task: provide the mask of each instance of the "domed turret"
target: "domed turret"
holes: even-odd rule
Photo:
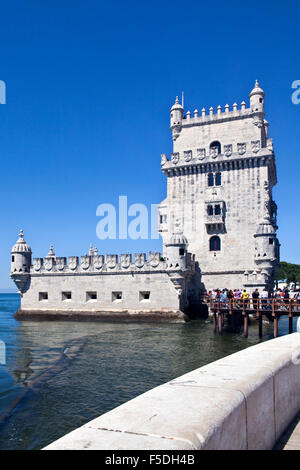
[[[25,242],[24,237],[23,230],[20,230],[19,238],[15,245],[12,247],[11,254],[11,277],[14,281],[18,288],[21,294],[24,290],[28,280],[30,272],[32,252],[30,246]]]
[[[279,254],[278,251],[279,248],[278,243],[276,236],[276,227],[271,223],[269,219],[265,218],[259,225],[255,234],[255,260],[256,264],[261,265],[266,267],[271,266],[278,263]]]
[[[259,87],[259,83],[256,79],[255,85],[249,96],[250,100],[250,107],[252,111],[256,112],[260,112],[264,113],[264,98],[265,94],[263,90]]]
[[[170,126],[172,133],[173,140],[176,140],[180,133],[181,129],[184,110],[182,105],[179,102],[178,96],[177,95],[175,102],[170,111]]]
[[[166,251],[166,256],[167,262],[169,267],[184,269],[187,267],[187,248],[188,242],[185,236],[181,233],[177,233],[172,235],[170,239],[165,243]]]

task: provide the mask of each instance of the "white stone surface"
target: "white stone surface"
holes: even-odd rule
[[[300,351],[300,333],[295,333],[256,345],[195,370],[147,392],[90,422],[46,447],[46,449],[171,449],[210,449],[214,450],[231,449],[271,449],[286,427],[300,409],[300,361],[294,361]]]

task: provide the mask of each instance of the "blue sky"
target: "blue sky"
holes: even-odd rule
[[[0,163],[1,174],[0,288],[14,287],[9,278],[10,250],[21,227],[24,231],[26,240],[32,247],[35,256],[45,256],[52,242],[58,256],[80,255],[86,253],[91,241],[102,252],[131,252],[161,249],[161,240],[98,240],[96,236],[96,208],[101,203],[117,203],[119,195],[127,195],[129,204],[138,202],[148,205],[160,202],[166,196],[166,181],[160,170],[160,153],[171,153],[172,142],[169,127],[169,110],[177,94],[185,91],[185,110],[247,101],[256,78],[266,92],[266,117],[270,123],[270,134],[274,139],[279,183],[274,190],[274,198],[278,205],[279,234],[282,260],[300,263],[299,244],[299,174],[300,166],[299,143],[300,106],[291,102],[291,83],[300,78],[299,27],[300,2],[244,2],[236,1],[192,2],[166,1],[139,2],[63,1],[2,2],[0,35],[1,51],[0,79],[7,83],[7,105],[0,105]]]

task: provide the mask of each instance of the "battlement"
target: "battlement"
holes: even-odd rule
[[[250,108],[246,108],[246,104],[244,100],[240,106],[240,110],[236,101],[232,106],[232,110],[230,110],[230,106],[227,104],[225,105],[223,111],[220,105],[215,109],[213,107],[209,107],[208,114],[205,108],[202,108],[200,115],[198,109],[195,109],[192,117],[191,112],[187,111],[186,115],[183,116],[182,127],[194,125],[201,125],[209,123],[209,124],[215,121],[222,121],[231,120],[250,117],[257,114],[261,114],[260,110],[255,112],[255,111],[249,107]]]
[[[66,257],[56,257],[56,256],[41,258],[34,258],[33,263],[30,269],[30,274],[66,273],[70,274],[77,273],[115,273],[119,273],[147,271],[177,271],[183,269],[176,263],[171,264],[158,252],[149,252],[148,260],[145,253],[136,253],[133,260],[131,254],[123,254],[119,255],[115,254],[99,255],[100,254],[77,256],[71,256],[67,259]],[[193,260],[190,253],[188,253],[186,266],[186,270],[193,268]]]

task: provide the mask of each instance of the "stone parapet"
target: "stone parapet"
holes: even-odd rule
[[[47,446],[46,450],[74,449],[113,450],[149,450],[263,450],[272,449],[277,440],[298,412],[300,408],[300,333],[295,333],[253,346],[195,370],[147,392],[86,424]]]

